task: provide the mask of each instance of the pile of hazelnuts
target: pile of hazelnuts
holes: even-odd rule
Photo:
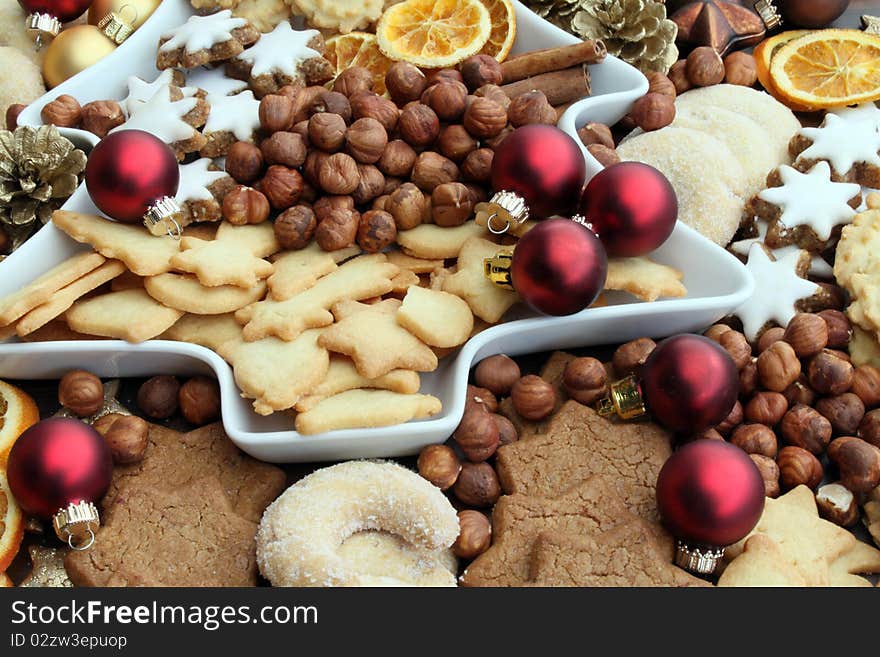
[[[175,376],[161,375],[146,380],[139,388],[136,399],[138,408],[143,415],[154,420],[166,420],[179,412],[188,423],[197,426],[202,426],[217,419],[220,414],[220,390],[216,380],[202,376],[194,376],[181,384]],[[137,463],[143,459],[148,443],[149,424],[139,416],[116,413],[108,413],[94,421],[93,428],[105,438],[115,464],[120,465]],[[104,389],[101,379],[93,373],[83,370],[73,370],[64,375],[59,383],[58,394],[59,403],[70,413],[81,418],[88,418],[97,414],[104,405]]]
[[[259,114],[262,137],[259,144],[241,141],[232,144],[226,159],[226,170],[239,184],[223,197],[222,216],[234,225],[266,221],[272,211],[278,212],[274,225],[277,241],[286,249],[302,249],[314,239],[323,250],[330,251],[357,245],[367,252],[378,252],[395,241],[398,230],[408,230],[424,222],[456,227],[471,217],[475,204],[486,199],[494,147],[516,127],[530,123],[556,123],[556,113],[542,92],[531,92],[511,100],[501,88],[501,66],[493,57],[479,54],[464,61],[458,69],[443,69],[426,74],[408,62],[393,63],[383,80],[389,97],[376,90],[372,73],[357,65],[341,72],[330,89],[321,86],[301,87],[287,86],[260,99]]]

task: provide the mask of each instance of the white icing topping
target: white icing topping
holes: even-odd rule
[[[292,78],[297,76],[298,68],[302,62],[317,57],[322,57],[320,53],[307,46],[308,42],[319,35],[319,31],[312,29],[299,31],[293,30],[289,22],[283,21],[277,25],[273,31],[262,35],[259,41],[239,54],[236,58],[252,65],[250,76],[254,78],[261,75],[280,72]]]
[[[111,132],[132,129],[142,130],[152,134],[168,144],[189,139],[195,134],[196,130],[181,118],[196,107],[197,99],[192,97],[174,101],[170,100],[170,86],[166,84],[161,87],[149,100],[139,105],[126,122],[115,128]]]
[[[816,293],[819,289],[818,285],[800,277],[796,273],[801,251],[796,250],[775,261],[760,244],[752,244],[750,249],[746,266],[754,277],[756,285],[753,295],[741,306],[734,311],[735,315],[739,316],[743,323],[744,333],[749,340],[755,340],[762,326],[772,320],[785,327],[796,313],[795,303]]]
[[[213,45],[233,39],[231,31],[247,24],[247,19],[232,17],[232,11],[227,9],[207,16],[192,15],[184,24],[161,35],[161,39],[168,39],[159,47],[159,51],[172,51],[183,47],[188,54],[204,49],[210,49]]]
[[[807,173],[802,173],[791,167],[782,164],[779,168],[782,186],[765,189],[758,194],[759,198],[778,207],[782,210],[780,221],[787,228],[792,229],[798,226],[807,225],[814,231],[820,240],[828,240],[834,227],[840,224],[851,222],[856,213],[848,204],[849,200],[861,193],[861,185],[831,181],[831,171],[827,162],[821,160]]]
[[[189,164],[179,165],[180,179],[178,190],[175,199],[181,205],[187,201],[209,200],[214,198],[208,187],[215,182],[227,176],[224,171],[213,171],[208,169],[212,162],[209,158],[202,158]]]
[[[211,107],[210,113],[203,131],[205,133],[226,131],[234,133],[238,141],[253,141],[253,135],[260,128],[259,113],[260,102],[255,99],[252,92],[249,90],[233,96],[220,96],[210,95],[205,99]]]
[[[830,112],[848,121],[863,122],[867,122],[872,124],[876,127],[880,127],[880,110],[874,102],[868,102],[857,106],[840,108],[830,110]]]
[[[247,82],[227,77],[224,73],[223,68],[213,68],[199,67],[188,72],[187,77],[187,84],[192,87],[202,89],[210,95],[231,95],[239,92],[247,88]]]
[[[880,128],[870,121],[844,118],[834,113],[828,113],[819,128],[803,128],[800,133],[814,142],[798,156],[798,161],[805,159],[828,160],[837,174],[844,175],[857,163],[865,163],[875,166],[880,166]],[[857,117],[863,116],[860,110],[855,111]]]
[[[756,237],[744,239],[730,243],[730,250],[734,253],[743,256],[748,256],[752,244],[763,244],[770,225],[765,221],[757,218],[756,223],[758,233]],[[833,275],[833,267],[818,254],[811,254],[811,264],[808,274],[817,278],[830,279]],[[795,245],[787,245],[787,246],[769,250],[775,259],[779,260],[793,252],[802,250]]]
[[[148,82],[136,76],[129,76],[127,82],[129,94],[121,103],[126,115],[129,116],[136,111],[138,107],[153,97],[160,88],[167,85],[173,85],[174,69],[165,69],[154,81]],[[199,90],[194,87],[182,87],[181,91],[184,97],[191,97]]]

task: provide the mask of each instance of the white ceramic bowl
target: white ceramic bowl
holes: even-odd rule
[[[640,304],[622,294],[608,294],[609,305],[565,317],[539,317],[521,309],[517,316],[470,339],[456,354],[443,360],[438,370],[422,376],[422,391],[438,396],[444,404],[441,414],[429,419],[386,428],[337,431],[304,437],[293,431],[291,418],[283,412],[264,418],[253,413],[250,400],[241,399],[229,366],[209,349],[183,343],[156,340],[137,345],[116,341],[93,341],[41,343],[8,342],[0,344],[0,377],[30,379],[57,378],[70,369],[84,367],[102,376],[145,376],[160,373],[181,374],[214,373],[221,386],[223,423],[228,434],[240,448],[263,461],[298,462],[416,454],[424,445],[444,441],[453,431],[463,413],[469,369],[476,362],[497,352],[515,355],[546,350],[621,342],[640,336],[659,337],[705,327],[733,310],[751,294],[755,282],[738,260],[679,221],[670,239],[651,256],[683,271],[688,297]],[[148,78],[155,76],[154,55],[159,33],[183,21],[191,11],[186,0],[165,0],[150,19],[114,53],[37,100],[18,118],[21,124],[38,125],[41,106],[56,96],[65,92],[83,101],[125,96],[125,78],[132,73]],[[610,56],[604,63],[591,67],[594,95],[575,104],[564,115],[559,125],[571,133],[588,120],[613,124],[626,114],[633,101],[647,91],[646,78],[624,62]],[[73,253],[85,249],[49,224],[0,266],[0,297],[22,286]],[[576,42],[576,38],[540,19],[517,2],[518,34],[514,53]],[[98,213],[82,186],[64,206],[70,210]],[[602,167],[585,152],[589,178]],[[95,143],[94,135],[73,130],[67,134]]]

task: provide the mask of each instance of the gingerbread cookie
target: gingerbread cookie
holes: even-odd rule
[[[177,193],[175,199],[182,210],[175,219],[182,228],[195,222],[218,221],[222,218],[221,206],[223,198],[235,185],[235,181],[224,171],[217,168],[209,158],[202,158],[188,164],[179,165],[180,179]]]
[[[260,127],[259,112],[260,102],[255,99],[252,92],[248,90],[235,95],[208,95],[206,100],[212,108],[202,131],[207,141],[200,151],[201,156],[211,158],[226,156],[230,147],[237,141],[253,142],[254,138]]]
[[[226,61],[241,53],[245,47],[255,43],[260,39],[260,33],[244,18],[232,16],[232,12],[228,9],[206,16],[192,15],[184,24],[166,32],[161,35],[157,54],[156,67],[161,70],[175,67],[192,68],[218,62]]]
[[[150,83],[137,76],[129,76],[127,81],[128,95],[120,103],[126,115],[129,116],[137,111],[142,105],[148,101],[164,86],[171,86],[179,88],[183,97],[194,96],[198,89],[185,87],[186,79],[182,72],[175,69],[165,69]]]
[[[222,67],[214,68],[200,67],[186,72],[186,85],[191,88],[199,89],[207,95],[216,95],[220,96],[233,95],[247,89],[247,82],[226,76]]]
[[[259,41],[227,62],[227,72],[230,76],[247,81],[257,97],[276,92],[286,85],[316,85],[325,83],[334,77],[334,68],[323,56],[324,46],[323,36],[316,30],[293,30],[289,22],[283,20],[271,32],[262,35]]]
[[[729,250],[741,259],[745,261],[753,244],[760,244],[764,245],[769,227],[768,222],[762,219],[756,219],[750,227],[744,228],[741,232],[742,237],[729,245]],[[810,264],[807,274],[811,277],[823,279],[833,279],[833,267],[819,254],[813,252],[810,256]],[[771,254],[777,261],[801,249],[795,245],[789,245],[773,249],[767,248]]]

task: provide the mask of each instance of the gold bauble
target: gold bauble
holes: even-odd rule
[[[115,12],[121,21],[136,29],[145,22],[160,4],[162,0],[94,0],[88,11],[88,23],[97,26],[100,20],[111,12]]]
[[[116,49],[116,45],[95,26],[87,24],[82,24],[66,28],[52,41],[46,50],[42,70],[46,88],[54,87],[95,63]]]

